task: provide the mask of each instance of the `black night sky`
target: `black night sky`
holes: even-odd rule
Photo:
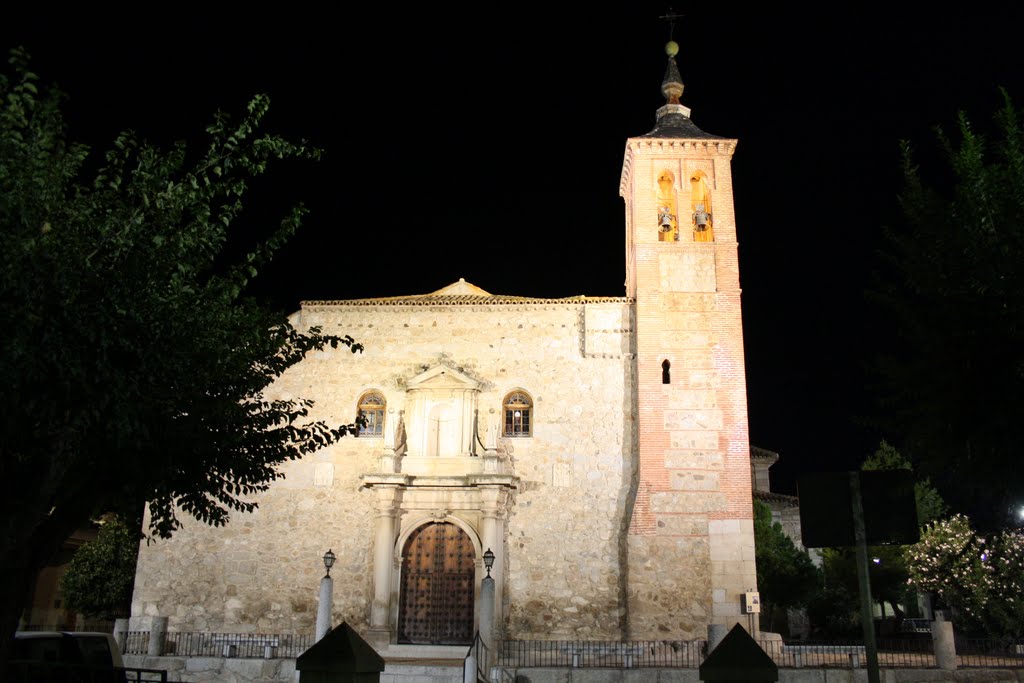
[[[65,11],[0,19],[0,45],[27,47],[37,74],[66,91],[70,135],[101,150],[125,127],[159,143],[194,138],[217,109],[238,113],[253,93],[271,96],[268,129],[319,144],[327,153],[319,164],[277,168],[257,190],[246,225],[255,232],[300,199],[313,211],[301,232],[260,277],[256,293],[291,311],[304,299],[336,299],[427,293],[463,278],[492,293],[547,297],[624,295],[624,208],[617,189],[625,140],[653,128],[669,33],[661,3],[578,4],[580,11],[529,3],[490,4],[469,15],[443,4],[407,11],[381,2],[378,9],[246,11],[237,24],[175,5],[171,16]],[[740,140],[733,161],[744,317],[751,444],[781,453],[773,473],[779,490],[792,493],[797,472],[852,468],[885,436],[859,423],[874,408],[864,365],[884,336],[865,297],[883,225],[896,224],[901,138],[931,150],[936,123],[951,127],[960,108],[984,131],[1001,101],[999,86],[1024,103],[1024,61],[1019,50],[1021,17],[1008,3],[961,5],[954,11],[843,4],[842,10],[773,2],[742,10],[730,2],[675,6],[684,102],[703,131]]]

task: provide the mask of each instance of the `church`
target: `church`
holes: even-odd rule
[[[259,508],[216,529],[190,519],[173,538],[141,545],[132,609],[132,629],[147,629],[147,618],[167,617],[169,631],[313,633],[324,553],[335,554],[332,624],[345,622],[377,647],[471,644],[481,619],[481,582],[489,573],[495,582],[494,616],[499,638],[510,639],[680,640],[707,637],[709,624],[757,626],[744,604],[744,594],[757,590],[738,255],[731,164],[738,140],[708,134],[696,126],[680,99],[683,89],[671,41],[654,129],[626,140],[620,185],[624,206],[625,296],[542,299],[491,293],[463,279],[435,292],[377,299],[304,301],[290,323],[357,338],[365,351],[327,350],[310,355],[275,382],[266,398],[312,398],[311,417],[336,425],[364,418],[360,434],[281,467],[284,476],[255,499]]]

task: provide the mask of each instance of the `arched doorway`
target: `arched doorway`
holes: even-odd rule
[[[442,645],[467,645],[472,643],[474,619],[475,553],[471,538],[453,523],[429,523],[415,530],[409,537],[403,550],[398,629],[398,643]]]

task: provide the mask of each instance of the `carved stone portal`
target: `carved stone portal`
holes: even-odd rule
[[[406,455],[414,457],[462,457],[475,455],[474,420],[481,383],[454,369],[443,365],[438,365],[420,374],[408,382],[406,420],[408,450]]]

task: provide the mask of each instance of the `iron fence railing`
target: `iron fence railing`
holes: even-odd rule
[[[779,668],[864,668],[867,663],[866,646],[860,641],[799,641],[786,643],[775,641],[759,641],[760,646],[773,660]],[[936,665],[931,639],[879,639],[877,643],[878,664],[883,668],[932,668]]]
[[[707,640],[677,641],[649,641],[505,640],[497,644],[497,665],[510,668],[560,667],[599,668],[696,668],[704,661],[707,649]],[[765,640],[758,643],[780,668],[863,668],[867,665],[865,644],[854,641],[795,641]],[[1024,668],[1024,641],[957,638],[957,663],[959,667],[990,668]],[[937,664],[931,638],[908,638],[904,639],[881,639],[877,641],[879,668],[936,668]]]
[[[696,668],[702,660],[706,641],[644,641],[522,640],[505,640],[498,644],[498,666],[523,667],[637,668],[643,667],[680,668]]]
[[[495,643],[490,653],[477,638],[470,650],[480,668],[489,665],[507,668],[698,668],[707,654],[707,641],[700,639],[685,641],[504,640]],[[177,656],[243,658],[296,658],[315,643],[313,634],[266,634],[187,632],[167,632],[161,649],[164,655]],[[852,641],[797,641],[765,640],[758,643],[780,668],[866,668],[866,651],[863,643]],[[985,638],[967,638],[958,636],[955,641],[957,666],[965,668],[1024,668],[1024,640]],[[931,638],[878,639],[877,644],[879,667],[884,668],[936,668],[937,663]],[[125,634],[123,654],[148,655],[150,632],[131,631]]]
[[[128,631],[125,635],[125,640],[122,646],[122,654],[135,654],[144,655],[148,653],[149,631]]]
[[[464,665],[464,674],[468,673],[468,669],[471,659],[475,665],[475,681],[486,683],[489,679],[487,674],[490,662],[490,654],[488,646],[481,637],[479,632],[476,632],[473,643],[470,647],[467,653]]]
[[[188,632],[167,632],[164,638],[162,653],[168,656],[248,658],[296,658],[312,646],[315,641],[313,634],[267,634]],[[129,631],[125,640],[123,654],[146,655],[149,651],[150,632]]]
[[[1003,639],[956,637],[957,666],[967,668],[1024,668],[1024,639]]]

